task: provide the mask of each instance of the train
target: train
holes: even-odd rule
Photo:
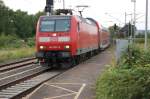
[[[100,50],[104,50],[106,48],[110,45],[110,33],[104,28],[95,20],[92,18],[84,18],[80,16],[76,15],[53,15],[49,16],[41,16],[38,21],[36,31],[36,56],[39,61],[40,64],[53,67],[57,66],[61,66],[64,63],[70,63],[70,65],[72,65],[77,64],[86,59],[100,52]]]

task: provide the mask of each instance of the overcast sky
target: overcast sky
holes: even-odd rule
[[[72,8],[76,10],[76,11],[78,10],[74,7],[77,5],[88,5],[89,7],[84,10],[83,15],[85,17],[92,17],[94,18],[100,23],[104,26],[107,27],[114,24],[115,23],[118,25],[123,26],[125,22],[125,12],[130,15],[127,16],[127,21],[128,23],[131,19],[131,13],[133,13],[133,2],[130,1],[132,0],[65,0],[65,7],[68,8]],[[38,12],[38,11],[42,11],[44,9],[46,0],[3,0],[6,5],[15,10],[20,9],[24,11],[26,11],[30,14],[34,14]],[[145,27],[144,22],[145,24],[145,1],[147,0],[136,0],[136,9],[137,17],[136,15],[137,21],[136,26],[137,24],[138,29],[144,29]],[[63,8],[63,4],[62,1],[64,0],[55,0],[54,7],[55,9],[59,8]],[[148,26],[150,30],[150,2],[149,4],[149,26]]]

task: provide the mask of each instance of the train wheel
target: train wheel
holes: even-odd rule
[[[84,61],[83,56],[83,54],[79,56],[79,63],[83,62]]]
[[[89,51],[87,54],[87,58],[90,59],[91,57],[91,53]]]
[[[80,59],[78,55],[77,57],[76,55],[75,60],[76,65],[78,65],[80,63]]]
[[[93,52],[92,51],[88,52],[90,53],[90,57],[92,57],[93,56]]]
[[[39,59],[41,60],[38,60],[39,65],[43,66],[44,67],[49,67],[49,63],[44,59]]]
[[[76,65],[75,58],[71,57],[73,58],[68,58],[64,59],[62,63],[61,64],[61,69],[67,69],[72,67]]]

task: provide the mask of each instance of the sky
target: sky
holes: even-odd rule
[[[132,21],[130,20],[133,19],[134,5],[134,3],[129,0],[65,0],[65,8],[71,8],[75,10],[77,13],[78,9],[75,7],[78,5],[88,5],[89,7],[84,9],[83,14],[84,17],[90,17],[94,18],[101,24],[106,27],[112,26],[115,23],[120,26],[123,26],[125,23],[125,12],[127,13],[126,20],[127,18],[126,22]],[[44,9],[46,0],[3,0],[6,6],[15,10],[20,9],[23,11],[27,11],[30,14],[34,14],[38,12],[38,11],[42,11]],[[145,4],[146,0],[136,0],[136,25],[138,29],[145,29],[145,8],[146,8]],[[54,9],[63,8],[63,0],[54,0]],[[150,29],[150,1],[149,4],[149,14],[148,29]],[[131,15],[132,13],[132,17]]]

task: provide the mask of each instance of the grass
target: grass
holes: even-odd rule
[[[136,38],[135,41],[136,44],[144,44],[145,42],[145,38]],[[148,38],[147,41],[150,45],[150,38]]]
[[[33,56],[35,52],[35,48],[33,47],[25,47],[21,48],[11,49],[4,50],[0,50],[0,63],[10,60],[18,59],[28,57]]]
[[[1,34],[0,37],[0,63],[5,62],[7,62],[9,60],[13,60],[27,57],[32,56],[33,56],[35,52],[35,47],[34,49],[35,43],[35,39],[34,37],[30,38],[26,38],[26,40],[24,40],[14,35],[7,35]]]

